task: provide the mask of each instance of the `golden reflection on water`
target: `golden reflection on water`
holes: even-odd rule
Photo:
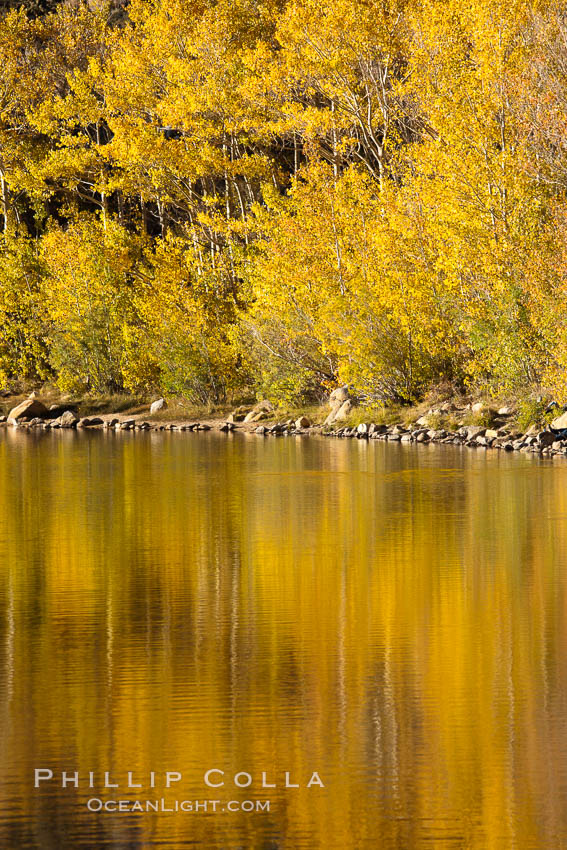
[[[567,464],[481,451],[295,438],[267,440],[239,435],[20,433],[11,430],[0,433],[0,750],[0,846],[13,848],[169,847],[240,848],[553,848],[567,846],[567,628],[565,578],[567,563]],[[125,814],[89,813],[85,804],[94,795],[106,799],[271,800],[271,812]],[[178,788],[137,792],[100,790],[105,770],[125,784],[128,769],[138,782],[169,770],[184,774]],[[96,789],[32,785],[35,767],[96,773]],[[210,767],[254,776],[252,788],[207,789],[202,776]],[[283,789],[284,772],[303,786],[317,770],[326,788]],[[278,788],[261,790],[262,770]]]

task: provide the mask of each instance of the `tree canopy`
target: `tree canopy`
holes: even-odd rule
[[[6,9],[0,20],[0,381],[55,379],[62,388],[93,391],[158,389],[200,400],[220,399],[245,387],[282,400],[316,397],[338,382],[348,382],[371,397],[409,402],[440,380],[498,391],[545,385],[565,398],[567,289],[567,21],[558,0],[467,0],[131,0],[130,4],[64,2]]]

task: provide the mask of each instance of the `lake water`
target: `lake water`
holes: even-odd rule
[[[420,447],[373,442],[210,434],[0,432],[0,848],[231,848],[310,850],[314,848],[567,848],[567,462],[447,446]],[[89,811],[120,800],[173,808],[175,803],[209,801],[208,811]],[[34,789],[34,769],[54,772]],[[242,811],[260,800],[270,811]],[[325,786],[306,787],[314,771]],[[62,770],[72,779],[62,787]]]

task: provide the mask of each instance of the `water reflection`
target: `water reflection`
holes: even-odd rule
[[[40,848],[141,847],[268,848],[552,848],[567,844],[567,627],[565,581],[567,542],[567,463],[457,449],[294,438],[270,440],[234,435],[0,432],[0,665],[1,685],[0,846]],[[121,778],[182,771],[184,787],[168,794],[176,799],[271,800],[270,813],[89,813],[85,805],[94,790],[49,784],[33,790],[33,769],[75,770]],[[252,788],[207,789],[201,778],[208,767],[253,775]],[[316,769],[326,788],[283,789],[284,772],[303,786]],[[260,788],[262,771],[277,789]],[[168,796],[145,790],[138,797]]]

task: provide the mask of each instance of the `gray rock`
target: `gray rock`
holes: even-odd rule
[[[332,391],[329,397],[329,403],[332,407],[342,405],[346,400],[350,399],[350,395],[347,384],[343,386]]]
[[[347,419],[353,409],[353,405],[350,399],[345,400],[336,413],[335,420],[340,421]]]
[[[17,422],[23,419],[32,419],[37,417],[46,418],[48,414],[48,411],[44,404],[36,398],[28,398],[12,409],[7,416],[8,422]]]
[[[485,435],[487,429],[480,426],[467,426],[465,430],[466,430],[466,435],[469,440],[473,439],[476,437]]]
[[[61,428],[75,428],[79,420],[77,416],[73,411],[67,410],[61,416],[59,420]]]
[[[302,429],[311,427],[311,422],[306,416],[301,416],[296,420],[294,424],[297,429]]]
[[[402,425],[396,424],[391,429],[392,434],[397,434],[401,435],[407,433],[408,429],[403,427]]]
[[[551,427],[558,430],[567,429],[567,411],[555,418],[551,423]]]
[[[167,403],[163,397],[154,401],[150,406],[150,414],[152,415],[158,413],[158,412],[167,408]]]
[[[260,425],[255,429],[255,433],[259,435],[265,435],[267,431],[267,430],[266,426]]]
[[[538,435],[537,440],[539,447],[545,448],[553,444],[556,440],[556,435],[555,435],[549,431],[543,431]]]

